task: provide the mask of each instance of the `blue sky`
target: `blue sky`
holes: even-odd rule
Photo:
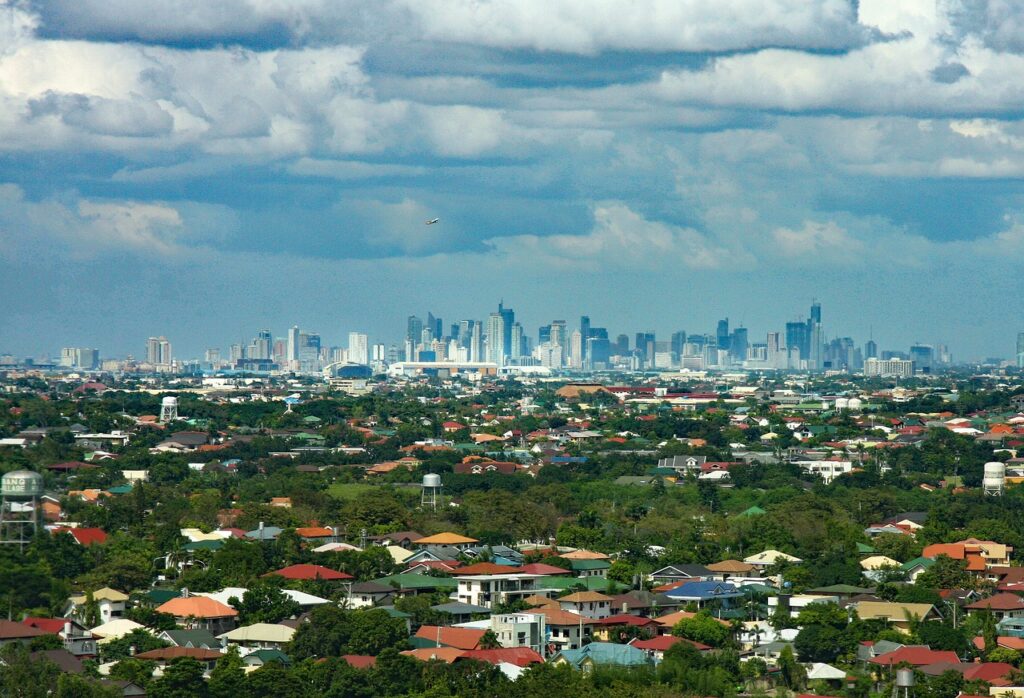
[[[166,334],[181,358],[250,338],[262,326],[280,335],[294,322],[340,345],[350,330],[368,331],[375,342],[398,339],[408,314],[482,318],[504,297],[533,334],[537,325],[586,313],[614,334],[641,330],[706,332],[724,315],[749,327],[754,341],[822,301],[826,334],[866,340],[870,327],[882,347],[903,348],[915,341],[949,344],[955,357],[1010,356],[1018,329],[1024,246],[1024,9],[1006,0],[635,0],[376,0],[226,0],[220,3],[142,0],[0,0],[0,291],[5,299],[0,350],[35,355],[70,345],[99,347],[104,355],[140,354],[147,335]]]

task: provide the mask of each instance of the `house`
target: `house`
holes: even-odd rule
[[[558,652],[551,660],[554,665],[567,664],[577,669],[589,672],[596,665],[633,666],[644,666],[650,663],[647,653],[642,649],[629,645],[601,642],[593,642],[579,649],[569,649]]]
[[[90,632],[81,624],[73,619],[59,618],[27,617],[21,623],[58,636],[62,640],[64,649],[76,657],[93,657],[97,655],[97,649],[96,640]]]
[[[389,546],[393,545],[408,549],[413,548],[413,541],[425,538],[422,534],[416,531],[400,531],[392,533],[380,535],[369,536],[367,540],[378,545]]]
[[[912,583],[916,582],[917,578],[935,563],[935,558],[919,557],[904,563],[900,567],[901,571],[905,574],[908,581]]]
[[[451,647],[463,650],[479,649],[479,644],[486,630],[473,628],[464,628],[430,625],[422,625],[413,637],[415,647]]]
[[[349,586],[345,604],[349,608],[368,608],[385,604],[391,601],[394,594],[394,587],[370,581],[358,581]]]
[[[456,474],[464,474],[479,475],[491,473],[495,473],[505,475],[513,475],[527,468],[524,465],[516,462],[501,462],[473,456],[473,460],[467,460],[453,465],[453,472]]]
[[[451,532],[444,532],[437,534],[424,537],[413,541],[414,545],[420,548],[437,545],[451,546],[459,550],[461,550],[480,542],[476,539],[464,536]]]
[[[682,581],[702,581],[710,579],[716,576],[709,568],[698,564],[672,564],[653,571],[649,576],[650,581],[656,586]]]
[[[960,664],[960,659],[954,651],[943,651],[933,650],[924,645],[907,645],[887,653],[879,655],[867,660],[871,664],[882,666],[897,666],[901,664],[908,664],[915,667],[921,667],[941,662]]]
[[[490,617],[490,628],[497,638],[502,647],[510,648],[515,647],[524,647],[529,648],[542,655],[545,653],[545,646],[548,629],[545,614],[536,612],[521,612],[523,613],[497,614]]]
[[[795,594],[797,595],[777,596],[772,596],[768,598],[768,612],[772,614],[776,613],[780,606],[788,607],[790,617],[796,618],[802,610],[813,604],[822,603],[828,603],[839,604],[839,597],[835,595],[809,594]]]
[[[889,622],[892,627],[900,632],[907,633],[911,632],[911,618],[918,618],[922,620],[934,619],[937,615],[933,606],[926,603],[903,603],[880,601],[859,601],[850,605],[857,611],[858,617],[862,620],[880,619]]]
[[[95,637],[98,638],[98,644],[103,644],[120,638],[134,631],[146,627],[141,624],[126,618],[115,618],[115,619],[92,628],[88,631]]]
[[[319,545],[338,542],[337,534],[330,528],[318,526],[311,526],[309,527],[299,527],[295,529],[295,533],[306,542],[312,545]]]
[[[87,547],[91,545],[106,543],[107,535],[101,528],[85,527],[77,527],[56,527],[51,530],[52,535],[57,535],[65,533],[71,535],[78,544]]]
[[[21,623],[8,620],[0,620],[0,647],[10,644],[18,643],[28,646],[35,638],[53,634],[44,630]]]
[[[478,616],[491,616],[491,608],[458,602],[449,602],[431,606],[431,610],[446,614],[451,618],[451,624],[458,624],[472,621]]]
[[[627,640],[630,636],[627,629],[645,631],[652,636],[657,635],[662,625],[656,620],[628,614],[617,614],[598,620],[594,628],[594,635],[598,640],[616,642]]]
[[[198,648],[203,649],[221,649],[222,643],[208,631],[201,629],[191,630],[174,628],[160,632],[157,637],[173,646]]]
[[[608,560],[600,559],[583,559],[579,560],[570,560],[570,564],[572,571],[582,578],[589,577],[606,577],[611,565]]]
[[[539,652],[529,647],[519,646],[515,647],[505,647],[490,649],[464,650],[455,662],[470,660],[485,662],[500,667],[504,671],[510,666],[523,669],[534,664],[543,663],[544,659]]]
[[[636,648],[644,651],[652,661],[659,662],[663,660],[665,651],[681,641],[692,645],[699,651],[703,652],[711,649],[709,646],[682,638],[670,635],[660,635],[649,639],[643,639],[635,638],[630,640],[628,644]]]
[[[263,649],[272,649],[281,650],[292,638],[296,631],[294,628],[274,623],[255,623],[250,625],[239,627],[217,636],[226,645],[236,645],[250,650]]]
[[[1024,618],[1024,599],[1014,593],[1002,592],[989,597],[972,602],[965,607],[969,613],[975,613],[988,611],[999,621],[1009,618]]]
[[[179,627],[190,629],[205,629],[214,634],[218,635],[234,628],[238,612],[229,606],[213,599],[202,596],[185,596],[172,599],[157,607],[156,611],[174,616],[175,620]]]
[[[464,574],[464,570],[460,569],[456,577],[457,588],[456,599],[463,603],[490,608],[516,599],[538,594],[543,594],[545,590],[540,589],[537,583],[543,576],[537,575],[514,573],[486,574]]]
[[[91,593],[91,599],[96,605],[100,622],[105,623],[124,616],[129,598],[127,594],[108,587],[104,587]],[[86,606],[89,601],[89,594],[72,595],[66,603],[63,615],[66,618],[74,618],[79,621],[83,621],[86,613]]]
[[[156,662],[158,667],[164,667],[174,660],[185,657],[198,661],[206,671],[212,670],[216,663],[223,655],[220,651],[197,648],[177,647],[168,647],[148,651],[136,654],[134,658]]]
[[[733,559],[730,559],[706,565],[709,575],[706,579],[717,579],[725,581],[731,578],[746,578],[759,576],[759,568],[749,563]]]
[[[1009,566],[1013,547],[992,541],[982,541],[972,538],[956,542],[926,546],[922,552],[922,557],[935,558],[941,555],[945,555],[955,560],[967,560],[967,570],[977,576],[985,576],[985,572],[995,567]]]
[[[291,580],[316,581],[345,581],[355,579],[352,575],[318,565],[308,564],[296,564],[262,575],[266,576],[279,576]]]
[[[781,562],[792,564],[798,564],[804,560],[780,551],[769,549],[747,557],[742,561],[762,570]]]
[[[548,632],[546,650],[545,655],[549,655],[561,649],[571,649],[578,648],[592,639],[593,629],[596,621],[590,618],[562,610],[556,605],[530,609],[525,613],[542,615]]]
[[[286,666],[291,666],[291,659],[281,651],[276,649],[258,649],[250,652],[241,658],[246,668],[257,668],[269,663],[276,662]]]
[[[603,594],[592,591],[585,591],[571,594],[557,599],[561,610],[597,620],[611,616],[611,605],[612,598]]]
[[[734,599],[743,599],[743,593],[731,583],[710,581],[692,581],[665,592],[668,597],[684,603],[695,603],[698,608],[717,608],[721,609],[733,607]]]

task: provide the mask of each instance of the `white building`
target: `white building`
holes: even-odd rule
[[[491,608],[497,605],[536,594],[547,595],[551,590],[537,589],[537,581],[544,575],[528,574],[503,574],[499,575],[472,575],[458,576],[457,601],[464,603]]]
[[[490,618],[490,628],[497,638],[502,647],[529,647],[543,656],[547,631],[546,620],[544,615],[540,613],[515,613],[495,615]]]
[[[865,361],[864,368],[864,376],[896,377],[913,377],[915,364],[913,360],[896,359],[884,359],[870,358]]]
[[[364,365],[368,365],[370,360],[368,338],[367,334],[356,332],[350,332],[348,338],[347,360],[351,363]]]

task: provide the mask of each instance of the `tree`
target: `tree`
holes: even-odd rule
[[[245,677],[245,691],[248,696],[278,696],[282,698],[297,698],[302,695],[301,687],[295,677],[279,662],[268,662]]]
[[[119,698],[124,695],[119,688],[105,686],[93,679],[69,673],[63,673],[58,678],[54,698]]]
[[[234,698],[245,694],[245,677],[244,664],[241,660],[237,646],[231,645],[224,656],[219,659],[211,672],[208,687],[211,698]]]
[[[34,661],[30,659],[28,649],[19,643],[12,643],[0,648],[0,685],[3,689],[5,698],[44,698],[51,693],[56,684],[60,671],[56,664],[48,660]]]
[[[700,611],[692,617],[682,619],[674,626],[671,634],[715,647],[720,647],[726,643],[730,636],[729,628],[716,619],[707,611]]]
[[[794,641],[794,646],[802,662],[831,662],[845,652],[851,649],[844,632],[831,625],[807,625],[801,628]]]
[[[914,585],[935,589],[965,588],[970,585],[970,577],[966,569],[967,560],[956,560],[944,555],[939,555],[931,566],[918,576]]]
[[[120,660],[112,666],[109,674],[111,678],[128,681],[142,688],[146,688],[151,680],[155,665],[152,661],[137,659],[133,657]]]
[[[169,646],[167,642],[161,640],[151,633],[144,629],[138,628],[117,639],[100,645],[100,654],[103,661],[108,662],[118,661],[132,655],[133,649],[136,653],[140,653]]]
[[[797,622],[798,626],[821,625],[829,626],[838,629],[844,628],[847,624],[849,619],[846,611],[833,603],[811,603],[798,613]]]
[[[497,649],[502,647],[496,634],[492,630],[487,629],[479,641],[478,645],[480,649]]]
[[[147,697],[152,698],[204,698],[208,695],[207,686],[203,678],[203,666],[197,661],[189,657],[181,657],[172,660],[168,663],[161,677],[151,682],[147,690]]]
[[[406,647],[407,636],[404,622],[400,619],[391,617],[387,612],[379,609],[363,611],[349,611],[330,605],[322,605],[312,610],[309,623],[301,624],[285,652],[296,659],[338,656],[344,654],[376,654],[388,647]]]
[[[782,648],[777,664],[783,681],[787,688],[794,690],[802,687],[806,679],[806,673],[803,667],[796,660],[791,649],[788,645]]]
[[[233,597],[229,600],[229,604],[239,612],[239,623],[245,625],[259,622],[268,623],[277,623],[285,619],[298,615],[302,611],[299,603],[283,592],[281,588],[283,580],[271,578],[262,578],[252,584],[245,592],[241,600]]]
[[[968,649],[970,645],[967,635],[962,628],[955,628],[942,622],[928,621],[919,624],[916,630],[916,635],[920,641],[935,650],[952,651],[961,653]]]

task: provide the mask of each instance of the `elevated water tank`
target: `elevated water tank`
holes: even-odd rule
[[[896,688],[910,688],[914,687],[915,683],[914,671],[911,669],[903,668],[897,670],[896,677]]]
[[[982,487],[984,494],[994,496],[999,496],[1003,494],[1006,468],[1005,464],[1000,462],[989,462],[984,465],[982,483]]]
[[[422,486],[425,488],[436,488],[441,487],[441,479],[439,474],[429,473],[423,476]]]
[[[11,499],[40,497],[44,492],[43,477],[38,473],[26,470],[18,470],[4,474],[0,480],[0,493],[5,498]]]

